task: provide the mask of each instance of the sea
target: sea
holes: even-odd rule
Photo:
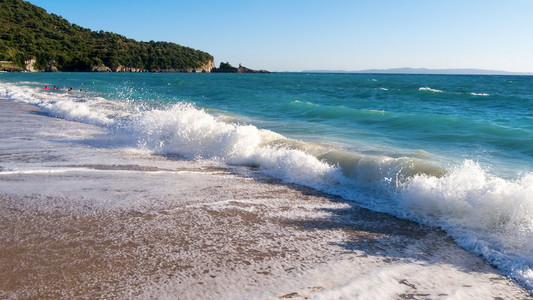
[[[15,102],[31,104],[50,117],[94,125],[107,134],[105,147],[136,149],[165,157],[174,157],[190,161],[211,161],[228,168],[240,167],[253,169],[284,183],[297,185],[339,197],[359,207],[443,230],[458,246],[479,257],[528,290],[533,290],[533,76],[365,74],[293,73],[242,74],[173,73],[0,73],[0,96]],[[0,164],[0,175],[24,171],[19,164]]]

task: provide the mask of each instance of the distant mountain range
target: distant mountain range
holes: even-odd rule
[[[382,74],[434,74],[457,75],[533,75],[533,73],[519,72],[513,72],[493,70],[475,69],[438,69],[416,68],[393,68],[391,69],[370,69],[357,71],[335,70],[306,70],[301,72],[306,73],[359,73]]]

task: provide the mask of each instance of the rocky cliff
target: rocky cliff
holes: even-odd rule
[[[133,67],[128,67],[120,65],[115,68],[111,68],[104,66],[93,67],[91,71],[96,72],[136,72],[134,73],[141,72],[158,72],[165,73],[176,72],[199,73],[210,73],[214,67],[214,60],[210,60],[199,67],[195,68],[171,69],[162,69],[158,68],[152,69],[137,68]]]
[[[93,72],[161,72],[177,72],[200,73],[210,73],[212,69],[215,69],[214,61],[211,60],[197,68],[175,69],[146,69],[142,68],[128,67],[120,65],[115,68],[111,68],[106,66],[93,66],[90,71]],[[55,61],[50,61],[46,68],[42,69],[37,69],[35,66],[35,59],[31,59],[25,62],[25,69],[19,67],[14,64],[10,61],[0,61],[0,71],[13,72],[59,72],[58,68],[55,65]]]
[[[220,67],[216,68],[213,60],[209,60],[199,67],[195,68],[173,69],[161,69],[157,68],[153,69],[138,68],[119,65],[117,67],[113,68],[106,66],[94,66],[88,71],[95,72],[130,72],[135,73],[154,72],[169,73],[173,72],[182,73],[258,73],[270,73],[265,70],[253,70],[240,65],[238,68],[233,67],[228,63],[221,63]],[[15,72],[61,72],[55,65],[55,61],[50,61],[44,69],[39,69],[35,67],[35,59],[31,59],[25,62],[25,69],[18,67],[10,61],[0,61],[0,71]]]

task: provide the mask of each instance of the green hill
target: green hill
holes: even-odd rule
[[[27,62],[31,61],[35,70],[60,71],[171,71],[177,72],[182,71],[195,72],[204,71],[209,72],[214,65],[212,56],[208,53],[168,42],[139,42],[114,33],[99,31],[95,31],[72,24],[58,15],[48,13],[43,9],[30,3],[20,0],[0,0],[0,61],[10,61],[24,69],[29,68]]]

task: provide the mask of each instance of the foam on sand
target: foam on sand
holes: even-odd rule
[[[226,299],[303,298],[330,299],[334,298],[385,299],[424,297],[433,298],[526,298],[526,291],[507,279],[481,259],[459,248],[441,231],[364,209],[354,204],[301,186],[285,184],[252,168],[225,165],[216,160],[177,160],[167,156],[157,156],[141,150],[117,148],[114,140],[100,127],[52,118],[36,113],[32,107],[0,99],[0,123],[5,130],[0,131],[0,229],[0,298],[99,298]],[[231,125],[220,136],[229,137],[240,134]],[[301,179],[309,174],[286,174]],[[230,146],[225,153],[235,153]],[[295,166],[302,161],[294,158]],[[286,155],[299,157],[289,151]],[[316,174],[324,174],[319,167]]]

